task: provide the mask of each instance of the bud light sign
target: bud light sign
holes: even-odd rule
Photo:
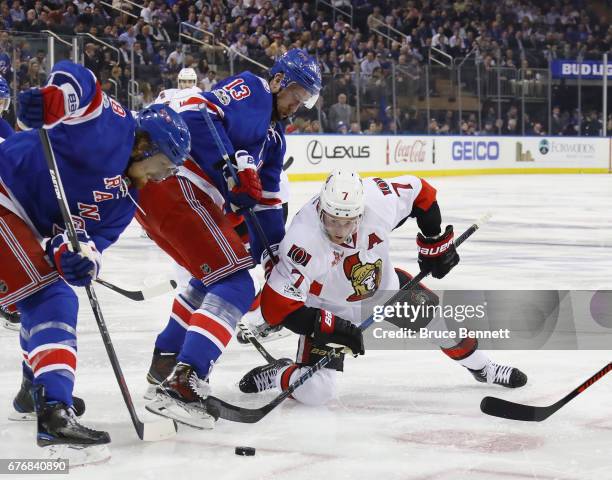
[[[604,64],[600,61],[585,60],[581,62],[570,60],[554,60],[551,67],[553,78],[558,79],[563,78],[576,79],[580,77],[583,79],[603,79],[604,69]],[[612,63],[608,63],[606,67],[607,75],[608,77],[612,77]]]
[[[451,146],[452,154],[452,159],[456,161],[467,160],[498,160],[500,152],[499,143],[496,141],[454,141]]]

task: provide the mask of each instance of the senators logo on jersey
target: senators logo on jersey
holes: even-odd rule
[[[287,254],[288,257],[294,264],[304,266],[305,268],[310,261],[312,257],[305,249],[294,244],[293,244]]]
[[[382,280],[382,259],[378,259],[373,263],[362,263],[359,258],[359,254],[357,253],[346,258],[343,263],[343,269],[347,279],[351,281],[354,291],[346,300],[350,302],[360,301],[368,298],[375,294]]]

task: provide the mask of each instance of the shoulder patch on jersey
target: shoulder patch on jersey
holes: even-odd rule
[[[222,105],[227,106],[231,101],[231,99],[229,95],[225,90],[221,89],[217,89],[212,91],[212,92],[216,97]]]
[[[392,193],[390,188],[387,182],[386,183],[383,179],[376,177],[374,178],[372,178],[372,179],[383,194],[384,195],[388,195]]]
[[[294,244],[293,244],[289,251],[288,251],[287,255],[290,260],[297,265],[306,266],[310,261],[312,257],[305,249]]]
[[[258,77],[267,93],[271,93],[271,91],[267,80],[263,79],[265,78]]]

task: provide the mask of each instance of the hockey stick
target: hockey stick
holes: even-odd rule
[[[202,103],[199,108],[201,113],[205,120],[219,152],[223,159],[227,168],[236,184],[240,184],[236,171],[230,160],[227,152],[211,119],[207,109],[206,103]],[[245,220],[251,225],[272,261],[276,264],[278,260],[272,249],[259,221],[255,215],[252,208],[246,208],[241,210],[247,214]],[[239,321],[238,326],[249,341],[262,355],[269,363],[276,361],[266,350],[243,323]]]
[[[257,350],[264,358],[268,363],[272,363],[276,362],[276,358],[274,358],[256,338],[252,331],[244,324],[242,320],[237,323],[237,325],[243,335]]]
[[[95,281],[100,284],[119,294],[124,296],[134,301],[143,301],[173,291],[177,286],[177,281],[171,280],[150,287],[146,287],[141,290],[125,290],[98,277]]]
[[[292,165],[294,161],[294,157],[292,156],[291,155],[283,165],[282,168],[283,171],[287,171]]]
[[[575,389],[552,405],[541,407],[511,402],[503,399],[487,396],[481,402],[480,407],[482,412],[486,414],[511,420],[540,422],[546,419],[588,388],[612,370],[612,361]]]
[[[130,299],[136,301],[142,301],[170,292],[176,288],[177,284],[173,279],[160,284],[139,290],[131,291],[123,289],[98,277],[95,281],[113,291]],[[16,330],[20,330],[20,319],[14,314],[10,314],[0,309],[0,318],[4,319],[4,325],[7,329]]]
[[[206,402],[207,412],[217,419],[220,418],[231,421],[243,423],[255,423],[259,421],[286,399],[299,387],[318,371],[325,367],[336,353],[338,349],[334,349],[330,351],[297,379],[285,390],[269,403],[259,408],[253,409],[245,408],[230,404],[216,397],[212,396],[207,397]],[[412,289],[422,280],[429,275],[429,272],[420,272],[385,303],[394,303],[402,299],[404,291]],[[459,246],[475,232],[479,229],[482,224],[487,221],[490,215],[485,215],[479,222],[472,225],[456,239],[455,246]],[[359,327],[362,331],[366,329],[375,322],[372,315],[362,323]]]
[[[206,103],[202,103],[199,108],[207,124],[218,150],[221,155],[236,185],[240,184],[236,171],[230,160],[227,152],[212,121],[208,112]],[[245,208],[240,211],[247,213],[245,219],[254,229],[270,258],[276,265],[277,259],[273,252],[259,221],[255,215],[252,208]]]
[[[138,417],[115,351],[98,301],[92,284],[85,287],[94,316],[99,329],[111,364],[133,424],[140,439],[146,441],[153,441],[162,440],[173,437],[176,433],[177,427],[175,422],[171,420],[166,420],[143,424]],[[54,190],[63,219],[68,237],[74,252],[80,252],[81,250],[69,209],[68,203],[48,134],[46,130],[40,129],[39,134]]]

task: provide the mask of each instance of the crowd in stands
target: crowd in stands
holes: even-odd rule
[[[46,43],[34,35],[46,29],[65,36],[88,33],[119,48],[118,53],[87,37],[82,38],[85,65],[99,77],[105,90],[127,104],[132,70],[138,83],[138,98],[131,98],[133,105],[150,103],[161,89],[175,86],[177,72],[185,65],[195,68],[202,88],[208,91],[219,78],[246,68],[264,74],[246,58],[268,67],[288,48],[302,48],[319,59],[325,86],[318,109],[300,115],[290,130],[362,133],[398,132],[417,133],[456,133],[471,134],[524,132],[530,134],[586,134],[594,131],[596,122],[602,122],[597,104],[584,105],[581,119],[563,91],[555,99],[549,133],[542,126],[548,124],[548,112],[539,108],[519,114],[516,103],[505,101],[501,115],[484,100],[481,105],[481,122],[472,110],[458,119],[456,108],[437,110],[428,118],[423,109],[423,98],[438,95],[435,79],[424,80],[431,46],[457,59],[471,53],[484,75],[499,66],[508,69],[523,69],[537,85],[540,81],[538,69],[547,67],[548,58],[570,58],[599,59],[612,46],[612,25],[597,7],[606,6],[605,0],[495,0],[330,0],[347,16],[315,2],[283,0],[156,0],[91,0],[2,0],[0,6],[0,54],[11,53],[8,68],[0,58],[0,74],[16,71],[17,83],[12,86],[19,91],[43,83],[46,73]],[[393,112],[392,94],[404,99]],[[31,37],[11,34],[23,31]],[[489,92],[483,89],[485,100]]]

